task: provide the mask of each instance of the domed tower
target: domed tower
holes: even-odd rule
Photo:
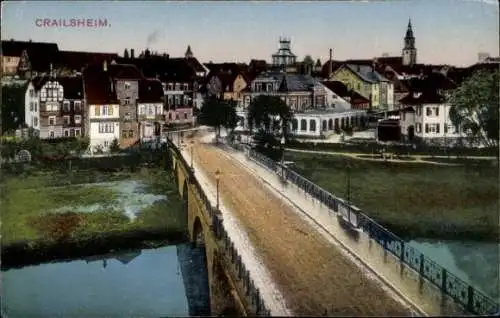
[[[403,65],[406,65],[411,66],[417,63],[417,50],[415,46],[415,39],[412,28],[411,19],[410,19],[408,23],[405,39],[404,37],[404,47],[402,51],[402,61]]]

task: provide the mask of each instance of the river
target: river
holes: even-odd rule
[[[210,309],[210,302],[204,250],[200,247],[192,248],[186,244],[168,246],[156,249],[129,251],[64,262],[56,262],[2,271],[2,288],[3,292],[2,309],[5,317],[63,317],[67,318],[80,317],[140,317],[197,316],[209,315]]]
[[[461,279],[483,292],[493,299],[497,299],[500,303],[499,278],[500,265],[499,254],[499,243],[480,242],[463,240],[457,241],[421,240],[413,240],[410,244]]]

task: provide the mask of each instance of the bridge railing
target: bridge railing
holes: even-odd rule
[[[358,208],[327,191],[301,175],[248,147],[244,147],[247,156],[274,172],[283,169],[286,180],[291,182],[308,194],[319,201],[345,220],[351,228],[365,232],[377,243],[424,278],[436,286],[445,294],[449,296],[473,314],[480,315],[488,315],[498,313],[500,308],[497,302],[464,281],[410,245],[393,233],[369,217]],[[229,145],[237,150],[242,148],[231,144]]]
[[[234,270],[237,274],[239,279],[243,282],[243,286],[245,290],[245,295],[248,299],[250,305],[254,306],[257,315],[262,316],[271,316],[270,310],[266,308],[266,306],[259,289],[256,286],[251,276],[235,246],[223,224],[223,218],[219,211],[211,203],[201,185],[190,168],[190,166],[180,151],[169,138],[167,142],[169,148],[173,151],[182,164],[188,171],[190,182],[195,187],[195,192],[208,214],[208,218],[212,220],[212,229],[216,237],[223,245],[225,254],[230,260]]]

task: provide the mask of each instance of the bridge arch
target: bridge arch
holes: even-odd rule
[[[192,233],[193,233],[192,238],[192,246],[195,247],[205,247],[205,243],[204,230],[200,219],[197,215],[193,224],[193,228]]]

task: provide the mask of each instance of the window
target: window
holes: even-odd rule
[[[310,130],[311,132],[315,132],[316,130],[316,121],[311,119],[310,122]]]
[[[131,84],[128,82],[124,82],[124,88],[127,90],[131,88]]]
[[[416,114],[417,116],[421,116],[422,112],[422,106],[417,106],[416,109]]]
[[[81,111],[81,102],[79,101],[75,101],[74,104],[74,110],[77,112]]]
[[[56,103],[47,103],[46,106],[46,111],[52,111],[54,112],[59,110],[59,105]]]
[[[124,105],[130,105],[130,97],[129,99],[128,97],[124,99]]]
[[[150,105],[148,107],[148,115],[150,116],[154,116],[155,111],[154,110],[154,106]]]
[[[108,148],[109,146],[109,141],[105,141],[103,142],[104,148]]]
[[[75,136],[80,136],[81,134],[81,130],[79,129],[75,129]]]
[[[169,83],[167,87],[167,90],[172,91],[173,89],[173,83]]]
[[[133,130],[129,130],[128,133],[128,138],[133,138],[134,136],[134,131]]]
[[[65,137],[69,137],[69,130],[65,129],[64,131],[64,135]]]
[[[70,123],[70,116],[65,116],[64,115],[63,120],[64,125],[69,125]]]
[[[176,120],[179,120],[179,115],[180,114],[176,113]]]
[[[432,109],[430,107],[426,107],[426,116],[431,116],[432,114]]]
[[[422,131],[422,127],[420,123],[417,123],[416,126],[416,131],[417,133],[421,133]]]
[[[77,124],[81,124],[82,116],[80,115],[75,115],[74,118],[74,123]]]
[[[99,123],[99,133],[114,133],[114,124],[112,123]]]
[[[64,101],[63,104],[63,110],[67,112],[70,110],[70,102],[68,101]]]
[[[146,111],[146,106],[144,105],[140,105],[138,109],[139,116],[140,115],[145,115]]]
[[[38,107],[38,102],[35,101],[34,104],[34,111],[37,112],[37,107],[38,109],[37,105]]]
[[[188,114],[186,113],[184,113],[184,119],[188,119]]]
[[[127,138],[128,136],[128,131],[126,130],[122,130],[122,138]]]
[[[172,113],[169,112],[168,117],[169,120],[172,120]]]
[[[100,116],[100,107],[101,106],[97,105],[95,107],[95,116]]]
[[[175,90],[177,91],[181,90],[181,88],[180,83],[176,83],[175,86]]]
[[[70,135],[71,137],[75,137],[75,129],[70,129]]]
[[[435,115],[438,116],[439,116],[439,107],[435,107]]]
[[[300,126],[301,131],[306,131],[307,129],[307,121],[304,119],[302,119],[301,122],[301,128]]]
[[[440,125],[438,124],[425,124],[425,132],[428,133],[439,133],[440,131]]]
[[[30,103],[30,111],[33,111],[34,107],[34,103],[32,100]]]
[[[38,126],[38,118],[37,117],[33,117],[33,126],[36,127]]]
[[[183,90],[188,90],[188,85],[189,84],[185,83],[183,85]]]
[[[50,116],[48,117],[49,125],[49,126],[53,126],[56,125],[56,116]]]
[[[50,131],[49,134],[49,138],[54,138],[55,136],[54,131]]]

